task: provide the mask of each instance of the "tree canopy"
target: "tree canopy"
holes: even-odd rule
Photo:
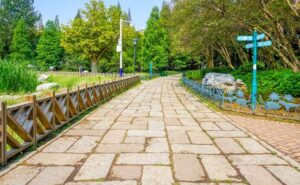
[[[30,41],[30,36],[28,30],[29,29],[24,20],[25,19],[20,19],[14,31],[13,36],[12,43],[10,47],[10,58],[15,61],[27,61],[31,60],[33,55],[32,50],[33,50]]]
[[[70,26],[64,26],[63,28],[62,45],[68,53],[81,53],[85,57],[89,59],[92,63],[92,71],[97,73],[98,67],[98,62],[104,57],[105,53],[111,49],[112,45],[111,43],[116,43],[117,37],[115,27],[116,19],[110,15],[113,13],[109,11],[118,11],[118,8],[112,9],[114,8],[107,9],[102,1],[92,0],[86,4],[86,9],[81,11],[82,15],[82,19],[75,19]]]
[[[39,68],[44,70],[48,70],[50,66],[60,66],[60,62],[62,61],[63,53],[63,49],[60,45],[60,40],[61,36],[60,35],[60,31],[56,21],[47,21],[46,25],[44,29],[41,37],[37,46],[36,53],[37,51],[36,63]]]
[[[149,62],[150,63],[152,63],[154,71],[155,70],[161,70],[166,69],[168,61],[168,51],[169,47],[168,40],[168,35],[166,30],[161,26],[160,12],[158,7],[154,7],[152,11],[149,19],[147,22],[147,27],[144,33],[143,48],[143,67],[144,69],[148,69]]]
[[[300,53],[300,39],[299,41],[300,26],[299,7],[296,6],[296,2],[285,0],[266,1],[250,0],[237,1],[225,0],[215,0],[211,1],[201,0],[185,0],[183,1],[173,1],[172,15],[169,20],[171,23],[171,41],[172,51],[178,51],[181,53],[188,53],[193,57],[199,56],[202,62],[205,66],[210,67],[225,65],[231,68],[246,64],[250,60],[249,51],[243,48],[243,44],[238,43],[236,40],[237,35],[248,35],[252,33],[255,27],[259,32],[267,34],[267,39],[274,41],[272,47],[268,49],[264,49],[260,50],[260,58],[268,68],[278,68],[282,67],[289,68],[295,71],[300,71],[299,57]]]
[[[0,41],[0,55],[3,59],[4,58],[9,54],[10,49],[14,32],[15,29],[20,19],[23,19],[28,28],[30,42],[33,46],[35,44],[35,40],[34,36],[35,32],[35,25],[36,23],[39,19],[39,15],[37,11],[36,12],[33,5],[34,1],[35,0],[0,0],[0,36],[1,34]]]

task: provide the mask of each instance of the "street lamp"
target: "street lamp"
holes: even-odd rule
[[[123,75],[123,47],[122,32],[123,22],[127,23],[131,23],[131,21],[128,21],[120,19],[120,37],[119,42],[117,48],[117,52],[120,52],[120,70],[119,72],[121,78]]]
[[[134,40],[133,38],[134,50],[134,75],[136,71],[136,48],[138,41],[138,40],[136,37]]]

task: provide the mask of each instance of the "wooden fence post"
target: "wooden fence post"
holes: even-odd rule
[[[80,87],[78,85],[77,87],[77,105],[76,110],[77,108],[78,113],[80,113],[80,90],[79,92]]]
[[[70,116],[70,103],[71,99],[70,98],[69,89],[67,89],[66,96],[66,104],[67,110],[66,117],[69,122]]]
[[[55,108],[56,96],[55,91],[52,91],[52,105],[53,117],[52,124],[55,131],[56,129],[56,113]]]
[[[32,103],[32,114],[33,118],[32,116],[33,124],[33,134],[32,132],[33,136],[32,136],[33,138],[34,145],[36,148],[37,144],[37,139],[38,141],[37,134],[37,118],[36,120],[37,114],[36,99],[36,95],[33,95],[28,97],[30,102]]]
[[[0,136],[0,164],[2,165],[6,165],[7,161],[6,156],[6,103],[2,102],[0,104]]]

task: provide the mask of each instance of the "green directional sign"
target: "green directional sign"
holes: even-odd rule
[[[252,89],[251,97],[252,109],[254,113],[256,109],[257,99],[257,64],[258,48],[263,47],[271,46],[272,45],[272,41],[265,41],[257,42],[260,40],[264,39],[266,35],[264,33],[259,35],[255,29],[252,36],[238,36],[237,39],[239,41],[244,41],[253,42],[245,45],[246,49],[252,49],[253,51],[253,70]]]

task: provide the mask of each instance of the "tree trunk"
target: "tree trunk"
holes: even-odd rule
[[[223,58],[226,62],[229,68],[234,69],[234,66],[232,64],[231,58],[227,48],[223,44],[220,43],[218,44],[220,48],[221,49],[217,49],[222,56]]]
[[[95,57],[94,59],[93,57],[91,67],[92,71],[90,72],[94,73],[97,73],[98,71],[98,61]]]

